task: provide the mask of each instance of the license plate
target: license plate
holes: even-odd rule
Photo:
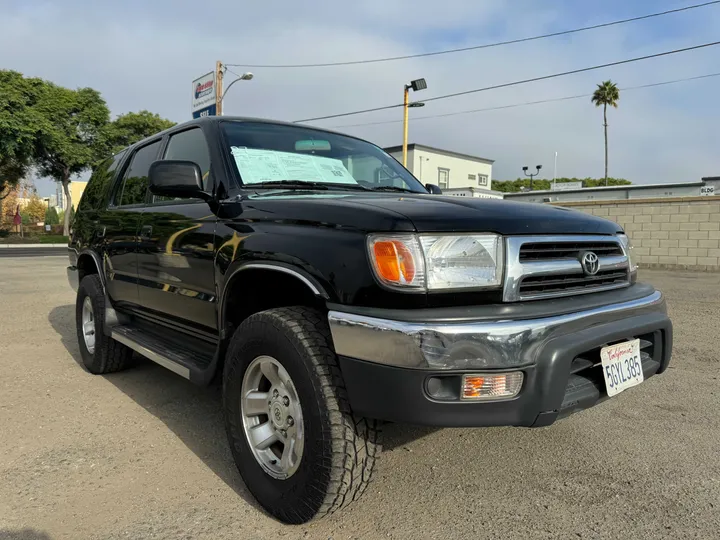
[[[601,362],[608,396],[611,397],[633,386],[640,384],[644,380],[640,352],[640,344],[639,340],[633,340],[606,347],[601,349]]]

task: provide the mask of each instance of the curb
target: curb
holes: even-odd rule
[[[51,244],[0,244],[0,249],[17,249],[22,248],[26,249],[31,248],[68,248],[67,244],[58,244],[55,243]]]

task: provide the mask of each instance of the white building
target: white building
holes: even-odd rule
[[[548,190],[538,190],[530,192],[506,193],[504,198],[526,202],[549,203],[571,201],[606,201],[632,199],[685,197],[720,195],[720,177],[707,177],[698,182],[651,184],[642,184],[588,188],[582,188],[558,191]]]
[[[476,192],[491,191],[493,160],[418,144],[408,144],[407,169],[419,180],[424,184],[429,183],[438,185],[446,194],[453,194],[452,191],[458,188],[474,188]],[[402,146],[384,148],[391,155],[402,163]],[[467,194],[463,196],[471,196]]]

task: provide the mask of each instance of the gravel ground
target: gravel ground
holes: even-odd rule
[[[104,377],[92,376],[80,367],[74,322],[74,294],[66,284],[63,258],[0,259],[0,357],[4,374],[0,378],[0,539],[125,539],[406,538],[717,538],[720,525],[720,397],[718,342],[720,274],[644,272],[644,277],[666,293],[675,326],[675,352],[671,370],[599,406],[542,429],[511,428],[435,430],[393,425],[386,428],[386,450],[379,461],[376,479],[362,499],[344,512],[304,526],[283,526],[266,515],[254,502],[236,472],[224,435],[218,389],[198,387],[152,363],[142,362],[132,370]]]

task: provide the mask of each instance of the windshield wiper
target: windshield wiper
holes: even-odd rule
[[[359,190],[366,191],[370,189],[358,184],[335,183],[327,182],[303,181],[299,180],[274,180],[272,181],[244,184],[243,188],[249,189],[260,188],[266,189],[278,188],[297,189],[328,190],[332,189],[339,190]]]
[[[264,188],[272,188],[279,187],[291,189],[295,188],[304,189],[311,189],[326,190],[329,188],[324,184],[314,182],[310,182],[291,180],[273,180],[275,181],[270,181],[246,184],[242,186],[247,189]]]
[[[401,192],[416,193],[415,191],[405,188],[394,186],[378,186],[376,187],[368,188],[369,190],[374,191],[394,191]]]

